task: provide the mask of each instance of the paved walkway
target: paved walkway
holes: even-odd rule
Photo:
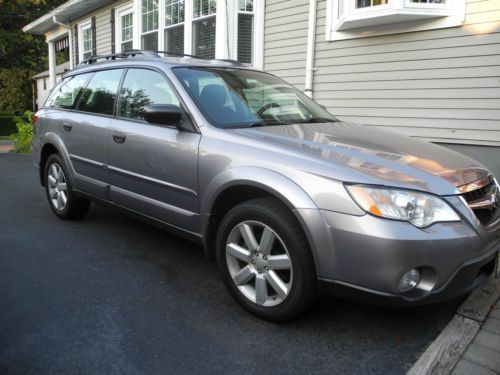
[[[451,375],[489,375],[500,374],[500,298],[493,307],[487,318],[476,336],[465,352],[462,358],[460,359]]]
[[[0,153],[4,153],[9,152],[14,148],[14,142],[9,140],[0,140]]]

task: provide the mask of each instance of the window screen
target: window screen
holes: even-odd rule
[[[238,61],[245,63],[252,63],[252,47],[253,25],[253,14],[238,14]]]
[[[194,55],[199,57],[212,59],[215,58],[215,38],[216,20],[215,16],[211,17],[198,20],[193,22],[193,43]]]
[[[114,104],[123,69],[115,69],[96,72],[87,86],[83,91],[79,102],[78,109],[82,111],[101,114],[111,115],[113,114]]]

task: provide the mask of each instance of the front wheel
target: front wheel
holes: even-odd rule
[[[217,257],[218,265],[225,283],[232,295],[245,309],[262,318],[272,321],[283,321],[295,317],[313,305],[316,295],[316,278],[313,260],[307,240],[297,220],[287,207],[275,199],[262,198],[248,201],[235,207],[226,214],[219,228],[217,239]]]
[[[78,197],[73,193],[71,183],[67,177],[68,173],[62,160],[59,155],[55,154],[49,156],[45,164],[45,169],[44,173],[45,179],[45,188],[48,201],[54,213],[59,217],[63,219],[77,219],[82,217],[88,212],[90,205],[90,201]]]

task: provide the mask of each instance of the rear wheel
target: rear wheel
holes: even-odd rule
[[[90,205],[90,201],[75,196],[72,190],[71,182],[67,178],[68,174],[65,166],[59,155],[55,154],[49,156],[45,164],[45,188],[47,197],[50,205],[54,213],[59,217],[63,219],[77,219],[82,217],[88,212]]]
[[[224,218],[219,228],[217,240],[217,255],[218,265],[226,285],[233,296],[245,309],[262,318],[272,321],[283,321],[293,318],[312,306],[316,296],[316,279],[313,261],[308,243],[302,229],[294,216],[286,206],[273,199],[262,198],[245,202],[231,209]]]

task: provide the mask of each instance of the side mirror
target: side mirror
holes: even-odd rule
[[[148,122],[154,124],[169,125],[178,127],[180,125],[182,118],[182,110],[178,106],[170,104],[154,104],[144,107],[144,119]]]

